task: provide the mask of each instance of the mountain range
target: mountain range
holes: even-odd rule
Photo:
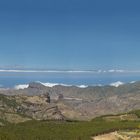
[[[42,120],[68,120],[66,119],[75,120],[90,120],[96,117],[103,115],[112,114],[116,114],[130,111],[140,109],[140,82],[136,82],[114,86],[90,86],[83,88],[78,87],[74,86],[54,85],[53,87],[48,87],[38,82],[31,82],[27,88],[23,89],[0,89],[0,114],[1,119],[5,119],[6,121],[13,122],[20,122],[26,121],[31,119]],[[16,118],[16,120],[9,120],[13,114],[17,116],[11,118]]]

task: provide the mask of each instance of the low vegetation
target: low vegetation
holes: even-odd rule
[[[118,130],[122,130],[126,129],[128,130],[139,129],[140,125],[140,121],[138,119],[137,121],[133,120],[121,120],[109,121],[102,118],[104,117],[100,117],[95,119],[94,119],[91,121],[33,121],[35,120],[24,122],[25,123],[13,124],[9,124],[3,127],[0,127],[0,140],[90,140],[92,136],[112,132]],[[136,111],[132,113],[139,112],[140,111]]]

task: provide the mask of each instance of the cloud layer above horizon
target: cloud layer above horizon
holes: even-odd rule
[[[10,70],[4,69],[0,69],[1,74],[2,72],[9,73],[93,73],[97,74],[106,73],[140,73],[140,70],[116,70],[112,69],[108,70],[18,70],[10,69],[12,70],[8,69]]]

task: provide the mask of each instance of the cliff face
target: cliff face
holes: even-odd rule
[[[56,105],[57,104],[50,103],[50,97],[48,93],[43,93],[45,94],[32,96],[22,95],[13,95],[15,96],[0,95],[0,120],[2,120],[1,124],[4,121],[8,123],[17,123],[26,121],[34,119],[37,120],[65,120],[65,118],[61,113]]]
[[[15,96],[15,98],[17,103],[20,104],[19,112],[21,112],[21,113],[26,115],[34,119],[39,120],[64,120],[65,118],[61,113],[56,105],[57,104],[50,103],[50,98],[48,93],[46,94],[31,96],[23,96],[25,95]]]

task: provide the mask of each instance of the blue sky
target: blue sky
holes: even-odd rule
[[[140,69],[140,7],[139,9],[140,1],[138,0],[68,0],[26,0],[22,1],[18,0],[5,0],[0,2],[0,67],[9,67],[13,68],[18,65],[27,68],[35,68],[39,69],[43,68],[48,69],[132,69],[136,70]]]

